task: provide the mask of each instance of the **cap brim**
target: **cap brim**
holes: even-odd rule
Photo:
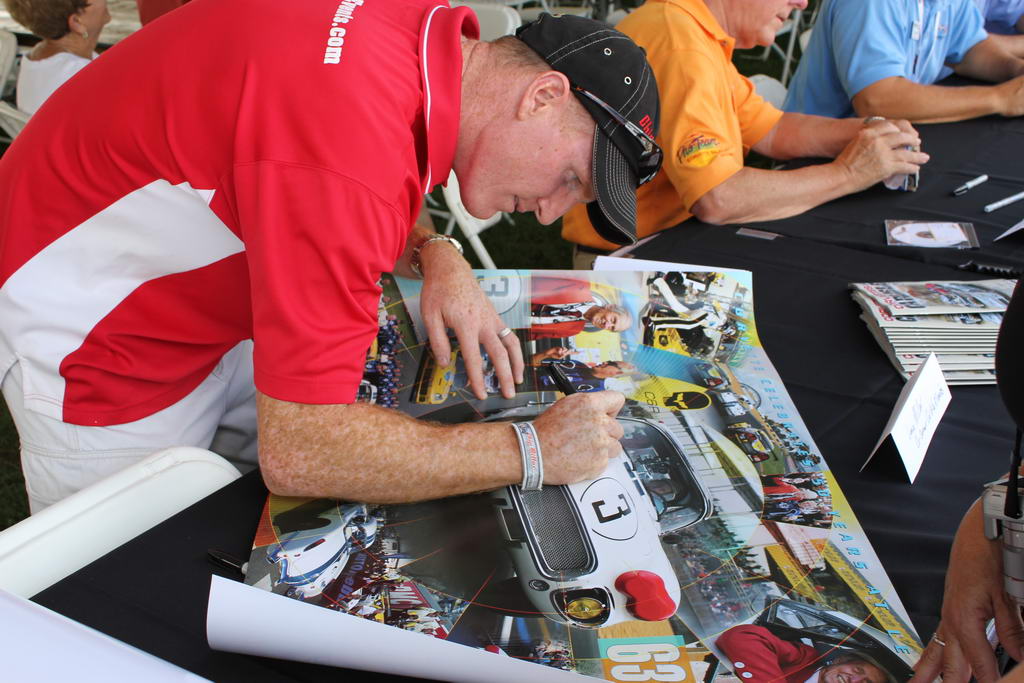
[[[596,125],[593,149],[592,178],[596,199],[587,205],[588,215],[597,233],[603,238],[616,244],[624,245],[636,243],[636,190],[638,186],[637,177],[625,157],[606,135]]]

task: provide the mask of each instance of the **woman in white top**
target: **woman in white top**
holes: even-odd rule
[[[111,19],[106,0],[3,0],[12,18],[43,39],[22,59],[17,86],[17,108],[32,115],[54,91],[97,56],[95,49],[102,29]]]

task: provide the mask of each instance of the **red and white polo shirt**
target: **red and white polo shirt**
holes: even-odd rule
[[[460,104],[461,34],[478,35],[474,14],[430,0],[305,0],[299,4],[264,0],[195,0],[129,37],[80,72],[45,103],[0,162],[0,376],[20,361],[28,408],[74,424],[109,425],[140,419],[183,398],[211,372],[223,354],[243,339],[255,339],[256,387],[273,398],[304,403],[344,403],[353,401],[365,352],[376,329],[377,280],[399,257],[426,190],[447,178],[454,153]]]

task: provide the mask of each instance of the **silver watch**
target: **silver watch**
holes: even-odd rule
[[[458,251],[461,256],[464,252],[460,242],[454,238],[447,235],[435,234],[423,241],[413,249],[409,264],[411,269],[416,276],[422,279],[423,275],[421,268],[421,261],[420,257],[422,249],[427,245],[435,241],[445,241],[449,243]]]

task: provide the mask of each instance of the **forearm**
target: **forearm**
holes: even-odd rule
[[[954,87],[916,84],[900,77],[893,77],[873,84],[853,97],[853,105],[858,115],[865,117],[875,115],[891,118],[903,118],[915,123],[933,123],[965,120],[1002,112],[998,88],[993,86],[976,86]]]
[[[970,49],[959,64],[953,65],[954,70],[957,74],[994,83],[999,83],[1024,74],[1024,61],[1007,49],[1012,47],[1013,37],[991,35]]]
[[[501,487],[522,480],[522,466],[517,443],[512,428],[506,423],[445,426],[416,420],[399,412],[365,404],[339,405],[309,405],[279,401],[259,393],[258,399],[261,471],[269,490],[282,496],[327,497],[378,503],[399,503],[458,495]]]
[[[763,139],[753,146],[754,150],[769,157],[780,160],[808,157],[818,157],[835,158],[856,135],[863,125],[862,119],[839,119],[795,113],[785,113],[779,121]]]
[[[997,45],[1011,55],[1018,58],[1024,58],[1024,35],[1010,35],[990,34],[989,38]]]
[[[849,173],[833,162],[789,171],[770,171],[745,167],[702,197],[692,208],[692,213],[705,222],[716,224],[765,221],[785,218],[799,214],[821,204],[859,189],[852,183]]]

